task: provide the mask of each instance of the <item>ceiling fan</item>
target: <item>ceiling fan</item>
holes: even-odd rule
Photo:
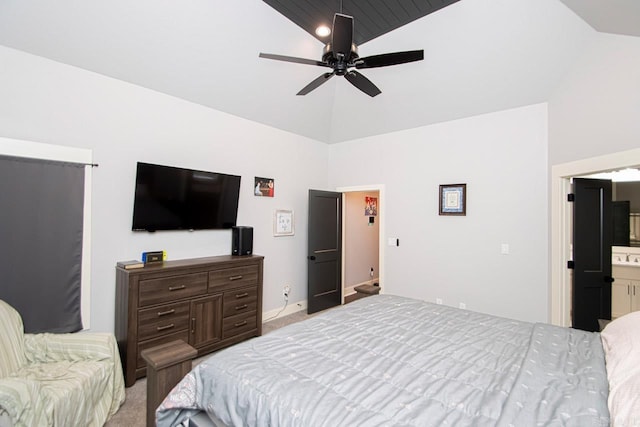
[[[417,50],[391,53],[376,55],[360,58],[357,52],[357,47],[353,42],[353,16],[337,13],[334,16],[331,42],[325,45],[321,61],[266,53],[260,53],[259,57],[263,58],[332,68],[332,72],[324,73],[299,91],[296,95],[305,95],[318,87],[335,75],[344,76],[350,83],[363,92],[372,97],[381,93],[380,89],[367,78],[356,70],[361,69],[381,67],[417,61],[424,59],[424,50]]]

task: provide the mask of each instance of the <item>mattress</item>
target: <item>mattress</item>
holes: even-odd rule
[[[608,426],[610,421],[607,406],[608,387],[602,346],[598,334],[544,324],[522,322],[391,295],[379,295],[365,298],[218,352],[195,367],[166,398],[157,411],[157,426],[189,425],[189,418],[205,414],[218,425],[235,426],[549,426]]]

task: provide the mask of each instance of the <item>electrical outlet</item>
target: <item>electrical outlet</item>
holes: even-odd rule
[[[466,303],[464,303],[460,302],[459,304],[459,308],[462,309],[466,309]]]
[[[440,298],[436,298],[436,304],[441,305],[443,304],[443,300]]]
[[[290,291],[290,287],[289,285],[285,285],[283,288],[283,296],[286,302],[287,300],[288,302],[288,298]]]

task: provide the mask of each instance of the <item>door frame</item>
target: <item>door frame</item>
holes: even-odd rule
[[[378,191],[378,213],[377,218],[379,229],[378,255],[379,273],[379,279],[381,286],[380,293],[384,293],[385,275],[385,264],[384,259],[385,247],[384,243],[385,229],[385,225],[384,216],[386,209],[385,192],[385,188],[384,184],[374,184],[370,185],[336,187],[335,192],[342,192],[342,198],[343,208],[345,205],[345,193],[357,192]],[[342,254],[342,285],[344,290],[345,277],[346,253],[344,249],[345,245],[346,209],[342,210],[342,245],[343,249]],[[343,291],[342,296],[342,304],[345,304],[345,294]]]
[[[571,177],[609,171],[620,168],[637,167],[640,163],[640,149],[635,149],[551,166],[551,250],[550,255],[551,275],[550,279],[551,287],[550,291],[551,323],[553,324],[567,327],[571,325],[571,272],[567,267],[567,262],[572,259],[571,235],[572,229],[572,207],[567,201],[567,194],[571,192]]]

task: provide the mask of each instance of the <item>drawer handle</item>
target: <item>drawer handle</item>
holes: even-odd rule
[[[235,275],[237,276],[232,276],[228,279],[231,281],[239,280],[243,278],[243,276],[241,275]]]
[[[170,310],[159,312],[157,313],[158,317],[160,317],[171,314],[175,313],[175,309],[170,309]]]
[[[159,326],[157,327],[157,331],[161,331],[173,328],[174,326],[174,324],[172,322],[171,324],[163,326]]]
[[[185,289],[186,286],[185,285],[182,285],[178,286],[171,286],[167,289],[170,291],[175,291]]]
[[[238,299],[247,297],[248,295],[249,297],[249,294],[245,292],[246,293],[236,294],[236,298]]]
[[[234,324],[234,327],[240,327],[246,325],[247,325],[247,321],[245,320],[241,322],[239,322]]]
[[[235,310],[242,310],[248,308],[248,305],[246,304],[242,304],[244,305],[237,306],[236,305]]]

